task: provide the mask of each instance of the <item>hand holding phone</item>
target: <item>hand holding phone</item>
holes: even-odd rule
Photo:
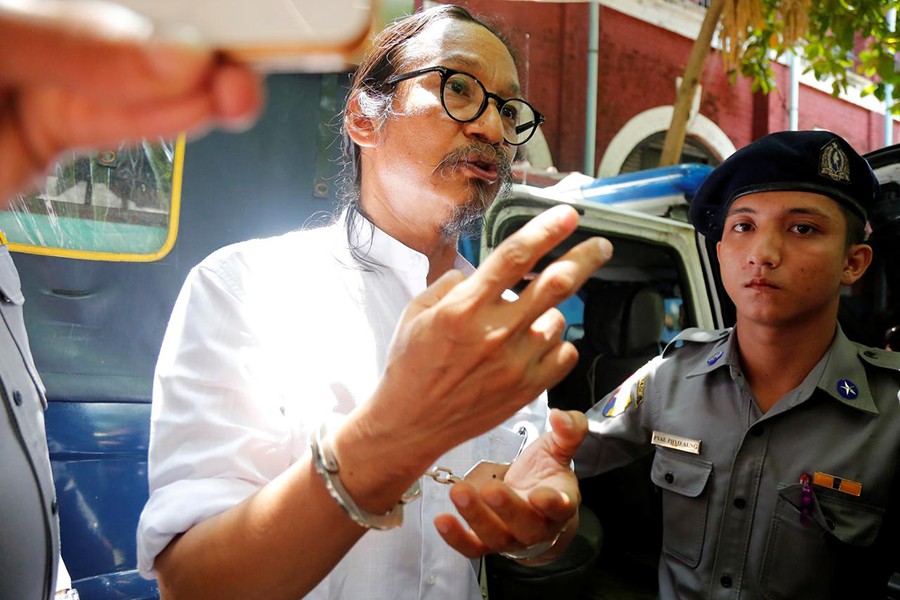
[[[191,46],[220,51],[241,61],[251,63],[262,70],[327,70],[343,68],[353,54],[366,39],[373,22],[373,0],[244,0],[0,0],[0,15],[35,20],[49,25],[73,29],[107,38]]]
[[[148,138],[172,138],[183,132],[197,135],[214,128],[243,129],[251,124],[263,105],[262,76],[246,63],[224,59],[212,51],[183,44],[156,43],[136,37],[143,20],[103,8],[104,21],[83,13],[69,17],[67,13],[23,14],[8,7],[15,0],[0,0],[0,98],[5,98],[0,111],[0,209],[65,154],[135,142]],[[80,2],[53,2],[75,6]],[[42,11],[49,6],[39,1]]]

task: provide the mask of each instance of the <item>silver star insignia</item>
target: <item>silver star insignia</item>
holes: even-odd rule
[[[846,396],[853,396],[857,393],[854,387],[848,382],[844,381],[841,387],[843,391]]]

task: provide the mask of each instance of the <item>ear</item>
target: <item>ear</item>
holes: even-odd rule
[[[873,258],[873,251],[870,245],[864,244],[854,244],[849,248],[845,262],[841,282],[844,285],[851,285],[861,278],[871,263]]]
[[[378,140],[378,129],[377,125],[373,119],[365,115],[360,106],[360,95],[366,93],[363,91],[359,91],[348,101],[344,115],[344,125],[348,135],[354,143],[361,147],[372,147],[376,145]]]

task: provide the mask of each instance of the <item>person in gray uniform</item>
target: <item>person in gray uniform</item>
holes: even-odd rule
[[[57,507],[44,430],[43,411],[46,406],[42,384],[32,361],[22,315],[23,296],[20,289],[20,282],[7,248],[4,243],[0,248],[0,316],[3,322],[0,332],[0,396],[4,402],[0,415],[0,477],[0,598],[46,598],[54,591],[58,535]]]
[[[898,462],[900,458],[900,356],[849,341],[836,320],[841,289],[859,280],[873,259],[871,247],[863,243],[866,216],[879,188],[869,164],[840,137],[825,130],[773,133],[738,151],[715,169],[699,190],[690,207],[691,221],[706,238],[715,240],[723,285],[736,307],[736,326],[725,331],[686,330],[655,358],[589,411],[590,433],[575,457],[579,478],[603,472],[655,450],[650,479],[662,491],[663,545],[659,566],[660,598],[886,598],[887,581],[898,565]]]

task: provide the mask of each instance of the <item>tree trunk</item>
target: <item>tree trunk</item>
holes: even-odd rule
[[[695,41],[680,85],[678,89],[674,106],[672,121],[666,135],[660,161],[660,166],[676,165],[680,160],[686,136],[687,123],[696,89],[699,84],[705,61],[709,53],[713,36],[723,11],[725,0],[712,0],[708,8],[698,37]]]

